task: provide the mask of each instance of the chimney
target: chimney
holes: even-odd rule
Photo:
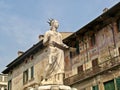
[[[107,12],[109,9],[108,8],[104,8],[103,11],[103,13]]]
[[[18,57],[22,55],[24,52],[20,51],[18,51]]]
[[[39,35],[39,39],[40,41],[43,40],[44,36],[45,35]]]

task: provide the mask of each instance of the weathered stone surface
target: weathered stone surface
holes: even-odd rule
[[[64,53],[63,49],[60,48],[68,48],[68,46],[63,43],[62,40],[62,36],[57,30],[57,29],[59,26],[59,24],[57,20],[52,19],[52,21],[51,19],[48,23],[50,24],[50,30],[47,31],[44,36],[43,43],[44,45],[48,47],[48,57],[49,55],[48,64],[46,67],[46,68],[44,72],[44,76],[43,79],[41,83],[42,85],[55,84],[63,84],[64,68]]]

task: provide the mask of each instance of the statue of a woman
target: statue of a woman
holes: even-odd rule
[[[46,32],[44,36],[43,43],[44,45],[48,46],[48,50],[49,54],[48,55],[49,59],[48,60],[48,64],[45,70],[45,73],[43,81],[40,83],[45,84],[63,84],[64,68],[64,51],[60,48],[59,47],[59,46],[64,48],[68,48],[68,46],[63,43],[62,40],[62,36],[57,30],[59,26],[59,24],[57,20],[51,19],[52,20],[48,20],[50,21],[48,22],[50,26],[50,30]]]

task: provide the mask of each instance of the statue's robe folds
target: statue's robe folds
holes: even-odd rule
[[[64,43],[63,45],[62,39],[62,35],[58,32],[49,30],[49,31],[46,32],[44,36],[43,44],[47,44],[48,48],[48,66],[45,71],[46,73],[45,77],[48,78],[49,78],[58,74],[63,74],[64,72],[64,51],[56,46],[55,47],[54,42],[62,46],[66,45]]]

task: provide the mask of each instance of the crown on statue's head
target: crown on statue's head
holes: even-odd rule
[[[51,26],[52,25],[52,21],[55,21],[53,20],[55,19],[51,18],[47,20],[50,20],[46,22]]]

